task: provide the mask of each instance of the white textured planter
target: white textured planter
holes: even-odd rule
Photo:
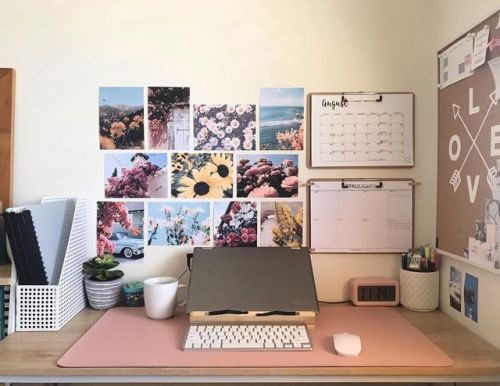
[[[123,280],[120,277],[111,281],[98,281],[90,280],[89,276],[85,276],[85,287],[88,301],[91,307],[95,309],[102,310],[108,309],[114,307],[119,302]]]
[[[439,271],[431,272],[419,272],[400,269],[400,301],[404,308],[414,311],[427,312],[435,310],[439,305]]]

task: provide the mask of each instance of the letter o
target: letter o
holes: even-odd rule
[[[461,150],[461,143],[460,138],[459,136],[455,134],[450,138],[449,145],[449,156],[452,161],[456,161],[459,157]],[[456,145],[456,150],[454,153],[453,149],[455,143]]]

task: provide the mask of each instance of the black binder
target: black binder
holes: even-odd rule
[[[61,271],[71,230],[71,222],[75,208],[75,202],[71,200],[56,200],[40,204],[8,209],[4,216],[7,234],[11,248],[12,254],[18,277],[18,285],[54,285],[58,284]]]

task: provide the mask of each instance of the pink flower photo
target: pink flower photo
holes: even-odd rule
[[[298,173],[298,155],[294,154],[262,154],[260,155],[241,155],[237,156],[237,197],[262,198],[291,197],[297,196],[299,184]]]
[[[257,203],[245,201],[240,202],[236,201],[222,201],[214,203],[214,247],[253,247],[257,246]]]
[[[104,182],[106,198],[166,198],[168,194],[168,185],[167,181],[168,175],[166,164],[167,164],[167,154],[157,153],[105,153],[105,180]]]

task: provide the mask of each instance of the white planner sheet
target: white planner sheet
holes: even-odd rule
[[[413,147],[413,94],[408,93],[400,94],[349,95],[335,94],[312,94],[310,102],[310,167],[369,167],[392,166],[414,166]]]
[[[412,248],[413,234],[413,191],[412,180],[391,180],[369,181],[362,180],[328,181],[311,180],[310,189],[310,247],[312,252],[337,253],[361,253],[404,252]]]

